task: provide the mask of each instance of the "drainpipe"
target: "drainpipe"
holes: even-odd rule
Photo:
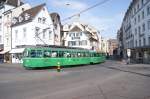
[[[11,43],[10,47],[12,51],[12,26],[11,27],[10,25],[11,30],[10,34],[10,38],[11,40],[10,39]],[[12,64],[12,54],[10,54],[10,60]],[[12,10],[11,12],[11,25],[12,25]]]

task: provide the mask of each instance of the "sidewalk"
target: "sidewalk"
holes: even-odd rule
[[[17,64],[7,63],[2,63],[1,62],[0,67],[22,67],[22,64],[21,64],[17,63],[19,64],[15,63]]]
[[[126,72],[133,73],[141,75],[150,77],[150,64],[127,64],[123,61],[117,61],[115,65],[109,66],[107,67],[109,68],[118,70]]]
[[[21,64],[17,63],[19,64],[15,63],[17,64],[7,63],[2,63],[1,62],[0,67],[22,67],[22,64]]]

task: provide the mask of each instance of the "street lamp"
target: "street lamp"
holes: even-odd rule
[[[70,6],[70,3],[66,3],[67,6]]]

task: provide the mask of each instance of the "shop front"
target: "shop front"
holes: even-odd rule
[[[11,59],[12,63],[22,63],[23,53],[23,52],[25,48],[15,48],[17,49],[13,49],[9,52],[11,55]]]
[[[132,49],[132,61],[135,63],[139,63],[150,64],[150,47],[141,47],[143,48],[138,48]]]

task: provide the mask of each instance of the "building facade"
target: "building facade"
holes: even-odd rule
[[[35,7],[31,7],[28,3],[24,3],[20,0],[4,0],[4,2],[0,1],[0,62],[5,62],[20,63],[21,61],[22,53],[24,48],[28,46],[45,45],[61,45],[61,35],[62,37],[61,30],[62,30],[61,27],[60,17],[58,13],[49,13],[47,8],[46,8],[45,4],[42,4]]]
[[[109,56],[113,56],[117,55],[118,44],[117,39],[109,39],[108,42],[108,52]]]
[[[10,52],[12,48],[12,44],[14,43],[12,42],[12,36],[14,35],[12,34],[12,27],[11,26],[14,20],[13,20],[14,17],[18,17],[19,14],[21,14],[24,10],[30,9],[31,7],[29,4],[24,4],[17,7],[9,11],[4,12],[4,18],[6,23],[8,23],[8,25],[7,26],[4,26],[4,50]],[[7,57],[4,58],[7,58],[6,60],[8,61],[11,62],[11,54],[9,53],[9,54],[5,54],[8,55]],[[9,57],[9,59],[7,57]]]
[[[21,58],[23,53],[23,50],[21,50],[27,46],[45,45],[55,45],[55,35],[53,21],[45,5],[46,4],[42,4],[40,5],[39,5],[30,9],[26,10],[19,15],[18,17],[14,17],[13,19],[12,30],[12,50],[10,52],[12,55],[12,63],[21,62],[22,62]]]
[[[124,56],[123,55],[124,49],[123,51],[124,47],[124,43],[123,36],[123,31],[122,26],[119,31],[118,29],[117,36],[118,46],[117,55],[121,57],[119,58],[123,58]]]
[[[109,45],[107,44],[109,44],[107,39],[103,38],[101,38],[101,41],[100,46],[101,44],[100,52],[107,54],[109,53]]]
[[[60,17],[58,13],[54,12],[55,13],[50,13],[50,17],[51,17],[53,23],[54,29],[53,31],[55,35],[54,36],[54,45],[62,45],[62,39],[61,41],[62,35],[62,27]]]
[[[86,24],[84,24],[80,22],[73,22],[73,23],[69,25],[65,25],[64,27],[64,31],[65,31],[63,36],[64,44],[65,46],[74,47],[78,47],[88,49],[97,51],[99,50],[98,47],[98,40],[97,31],[93,28],[90,26]]]
[[[123,42],[124,48],[124,57],[127,56],[127,49],[130,49],[131,51],[131,59],[133,62],[144,63],[150,63],[150,0],[132,0],[132,1],[124,17],[124,19],[122,23],[123,33],[123,38],[124,44]]]
[[[24,4],[21,0],[5,0],[5,2],[1,3],[0,14],[1,18],[0,19],[1,24],[0,22],[0,41],[1,49],[0,54],[1,60],[4,60],[4,62],[10,61],[9,52],[10,51],[12,46],[11,45],[11,34],[12,30],[11,28],[12,20],[13,16],[17,16],[18,14],[22,12],[22,9],[28,9],[30,6],[28,4]]]

